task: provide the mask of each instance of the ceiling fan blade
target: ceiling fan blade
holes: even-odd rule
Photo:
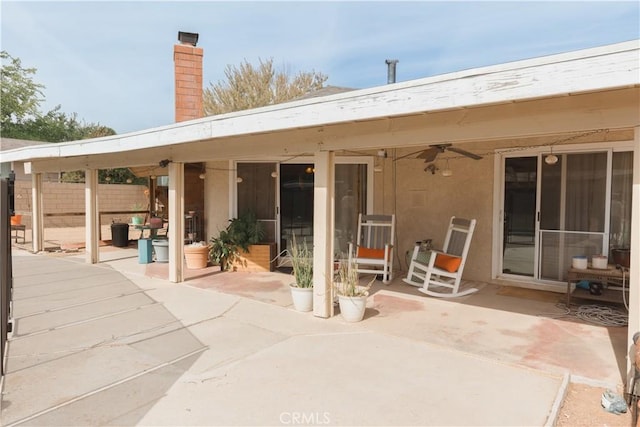
[[[452,146],[447,148],[448,150],[465,156],[471,158],[475,160],[479,160],[483,158],[482,157],[474,153],[458,148]]]
[[[432,162],[440,151],[440,149],[436,147],[432,147],[430,148],[425,150],[417,156],[417,158],[424,159],[426,163]]]

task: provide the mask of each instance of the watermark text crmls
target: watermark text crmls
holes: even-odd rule
[[[328,425],[331,421],[330,414],[327,412],[318,411],[314,412],[292,411],[285,411],[280,414],[279,419],[281,424],[294,426],[299,425]]]

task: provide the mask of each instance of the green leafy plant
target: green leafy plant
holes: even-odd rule
[[[301,288],[311,288],[313,285],[313,251],[307,246],[306,241],[303,241],[301,245],[297,244],[294,233],[290,253],[292,261],[293,271],[292,273],[295,278],[295,283],[291,284],[291,286]]]
[[[238,217],[230,220],[230,225],[226,228],[231,240],[239,247],[245,251],[249,251],[249,246],[261,242],[265,234],[261,223],[257,221],[255,214],[253,212],[247,211]]]
[[[249,251],[249,246],[260,242],[264,236],[264,231],[261,223],[258,222],[255,215],[251,212],[247,212],[237,218],[231,219],[229,224],[225,230],[220,231],[218,236],[210,239],[211,247],[209,254],[211,260],[220,265],[222,271],[226,271],[230,269],[233,264],[240,261],[240,250]]]
[[[211,245],[210,244],[209,258],[221,267],[221,271],[225,271],[229,270],[234,261],[238,260],[239,254],[239,247],[233,239],[229,231],[225,229],[221,231],[218,236],[210,239]]]
[[[376,278],[375,274],[372,279],[366,286],[359,285],[359,275],[357,269],[357,263],[354,261],[341,260],[337,272],[338,280],[334,284],[337,294],[348,297],[355,297],[368,295],[369,290]]]

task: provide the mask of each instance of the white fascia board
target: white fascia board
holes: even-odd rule
[[[193,120],[121,135],[36,147],[28,147],[2,152],[3,161],[13,161],[94,155],[161,147],[203,140],[318,126],[355,121],[372,120],[389,117],[473,107],[636,86],[640,85],[640,39],[630,42],[498,65],[473,69],[426,78],[337,94],[325,97],[313,98]]]

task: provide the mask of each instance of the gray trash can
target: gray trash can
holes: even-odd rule
[[[129,225],[125,223],[111,223],[112,242],[112,246],[119,247],[128,247],[128,237]]]

